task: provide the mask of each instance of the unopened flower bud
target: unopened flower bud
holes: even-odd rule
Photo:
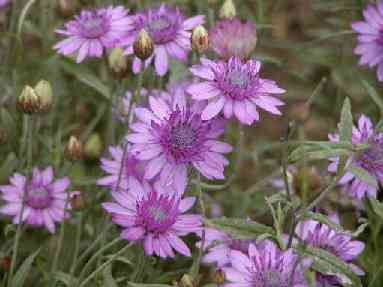
[[[213,279],[214,283],[216,283],[218,285],[222,285],[225,281],[225,275],[222,269],[217,269],[213,274]]]
[[[76,161],[81,160],[81,159],[83,155],[83,150],[81,142],[75,136],[71,136],[66,146],[65,147],[64,153],[67,159],[72,161]]]
[[[145,60],[149,58],[152,54],[154,49],[154,46],[153,41],[149,34],[143,29],[139,32],[139,33],[133,45],[134,54],[140,59],[144,61]]]
[[[123,78],[127,73],[128,69],[128,61],[127,56],[124,55],[124,50],[120,48],[114,48],[109,55],[108,60],[109,67],[113,74],[113,76],[119,79]]]
[[[103,145],[102,140],[99,134],[95,133],[91,135],[85,143],[84,148],[84,155],[87,159],[92,160],[97,159],[99,158],[101,154],[103,149]]]
[[[181,278],[178,284],[179,287],[193,287],[195,286],[194,281],[191,275],[187,274],[184,274]]]
[[[36,94],[39,98],[40,101],[40,105],[39,112],[43,113],[44,112],[48,112],[52,105],[53,95],[53,93],[51,85],[48,81],[44,80],[40,80],[37,84],[34,89]]]
[[[74,15],[76,11],[77,0],[58,0],[58,6],[57,8],[60,15],[65,18],[70,17]]]
[[[219,14],[220,18],[224,19],[225,18],[232,18],[236,16],[236,10],[235,6],[233,2],[233,0],[225,0],[225,1],[222,6],[219,12]]]
[[[191,45],[194,51],[197,51],[198,53],[202,53],[206,51],[208,49],[209,45],[209,39],[207,30],[201,25],[199,25],[193,29],[191,39]]]
[[[84,208],[85,204],[84,198],[80,192],[75,192],[71,197],[71,206],[73,210],[78,211],[82,210]]]
[[[28,86],[25,86],[23,90],[17,99],[17,106],[19,110],[23,112],[23,113],[30,114],[38,113],[40,109],[40,99],[37,95],[37,94],[33,88],[27,85]]]

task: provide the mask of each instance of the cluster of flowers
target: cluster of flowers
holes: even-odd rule
[[[285,104],[278,97],[285,92],[274,81],[260,77],[261,62],[249,58],[256,45],[255,24],[233,18],[220,21],[209,31],[209,38],[217,59],[200,58],[200,63],[188,68],[194,80],[169,86],[166,91],[140,91],[146,98],[147,105],[133,104],[134,117],[128,120],[129,130],[122,145],[108,148],[112,159],[101,158],[101,167],[108,175],[98,180],[99,185],[110,189],[113,201],[101,204],[105,210],[112,215],[112,221],[122,228],[121,238],[131,241],[142,241],[146,255],[156,255],[163,258],[174,257],[176,252],[191,257],[191,250],[180,237],[194,233],[204,238],[206,242],[196,244],[206,252],[203,259],[204,263],[215,263],[224,273],[228,286],[238,287],[253,286],[307,286],[303,271],[312,264],[307,260],[301,260],[292,248],[283,250],[270,240],[255,241],[237,240],[220,231],[202,227],[202,215],[186,213],[193,207],[196,199],[184,195],[192,170],[209,179],[224,179],[224,169],[230,162],[223,156],[233,150],[230,145],[219,140],[228,119],[235,118],[242,124],[250,125],[260,121],[259,108],[275,115],[281,115],[279,108]],[[77,64],[90,57],[102,57],[108,48],[123,47],[125,54],[134,56],[132,71],[138,73],[153,63],[158,76],[163,76],[169,71],[169,57],[185,62],[191,49],[191,30],[204,22],[203,15],[186,19],[179,9],[163,4],[132,15],[122,6],[82,12],[56,33],[68,37],[53,48],[62,55],[75,57]],[[52,167],[41,170],[35,168],[30,181],[18,173],[10,178],[10,185],[1,186],[0,190],[7,204],[0,209],[0,213],[12,216],[15,224],[22,222],[35,226],[45,225],[50,232],[54,232],[56,222],[60,222],[69,216],[71,194],[65,191],[70,183],[68,178],[54,180]],[[300,223],[296,228],[296,234],[308,245],[325,249],[348,264],[356,274],[362,275],[363,271],[351,263],[363,250],[364,244],[358,241],[353,241],[348,233],[334,231],[329,226],[310,220]],[[364,169],[379,182],[383,183],[383,134],[375,133],[370,120],[361,115],[357,128],[353,129],[353,144],[368,143],[370,147],[360,154],[349,159],[348,164]],[[368,23],[356,23],[352,27],[359,32],[370,34],[360,36],[363,43],[358,46],[356,53],[375,48],[374,52],[364,56],[364,61],[374,65],[380,61],[370,59],[381,49],[379,28],[383,4],[379,2],[378,9],[368,6],[365,17]],[[377,186],[373,187],[347,172],[341,180],[353,197],[376,196]],[[134,42],[143,28],[153,40],[153,54],[145,61],[134,55]],[[346,279],[338,274],[322,274],[317,272],[317,280],[325,286],[340,284]],[[333,158],[329,168],[330,173],[336,171],[339,159]],[[122,103],[128,106],[133,105],[131,92],[127,94]],[[330,140],[337,141],[338,135],[330,135]]]

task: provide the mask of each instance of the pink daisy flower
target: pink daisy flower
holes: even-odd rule
[[[371,5],[367,5],[367,8],[363,11],[364,21],[353,22],[351,26],[354,31],[358,33],[358,44],[354,50],[354,54],[360,55],[359,65],[369,65],[370,68],[377,66],[377,76],[379,81],[383,81],[383,36],[382,32],[383,28],[383,0],[378,0],[376,6]]]
[[[121,176],[119,186],[119,188],[128,189],[131,185],[133,179],[142,180],[144,172],[144,166],[135,156],[131,151],[131,146],[128,146],[123,162],[123,156],[124,150],[122,146],[109,147],[109,152],[112,158],[113,159],[101,158],[101,167],[108,175],[97,180],[98,185],[112,188],[114,190],[117,186],[118,181],[121,171]]]
[[[163,189],[161,185],[157,184],[153,187],[146,183],[141,184],[137,180],[133,180],[133,185],[128,191],[112,192],[113,202],[105,203],[102,204],[103,208],[112,215],[112,221],[116,224],[122,227],[121,238],[134,242],[143,241],[144,252],[148,255],[156,255],[164,258],[171,257],[175,257],[175,251],[185,256],[191,256],[190,250],[180,237],[192,233],[198,232],[202,224],[200,215],[192,214],[182,214],[191,209],[195,202],[195,197],[187,197],[183,198],[173,190]]]
[[[369,118],[364,115],[360,115],[358,122],[358,126],[353,128],[352,135],[352,142],[354,145],[361,144],[369,144],[368,148],[364,150],[359,154],[351,156],[348,160],[348,164],[366,170],[370,176],[374,177],[378,183],[383,184],[383,133],[376,133],[374,130],[373,125]],[[371,197],[376,197],[378,186],[373,186],[357,177],[352,172],[346,172],[339,182],[339,184],[344,185],[347,191],[351,196],[352,198],[360,200],[366,196]],[[328,167],[328,171],[335,173],[337,170],[340,158],[336,157],[329,160],[333,162]],[[335,142],[339,141],[339,134],[329,134],[329,139]]]
[[[66,56],[77,53],[76,63],[81,63],[86,57],[95,57],[100,58],[104,53],[105,49],[112,48],[116,46],[120,40],[128,31],[132,29],[132,21],[131,17],[127,16],[128,12],[121,6],[111,7],[91,11],[83,10],[75,19],[68,22],[64,25],[65,29],[57,29],[56,33],[69,37],[68,38],[58,43],[53,47],[58,53]]]
[[[7,203],[0,209],[0,213],[6,215],[13,217],[13,224],[19,224],[20,216],[22,211],[23,199],[25,200],[24,208],[21,221],[29,225],[37,227],[41,226],[45,226],[51,234],[55,232],[55,223],[60,222],[69,217],[69,213],[65,212],[65,208],[70,209],[72,205],[68,202],[70,194],[65,190],[71,185],[68,176],[54,181],[54,173],[52,167],[48,167],[42,171],[37,168],[33,169],[32,177],[30,181],[23,175],[16,173],[10,178],[10,185],[6,185],[0,186],[0,190],[2,194],[2,199]]]
[[[172,94],[172,98],[149,96],[149,108],[136,108],[135,113],[139,121],[130,125],[132,132],[125,137],[132,143],[132,151],[136,153],[136,159],[147,161],[147,163],[143,179],[150,180],[159,175],[163,184],[175,184],[177,190],[181,191],[185,188],[188,168],[192,166],[209,179],[224,179],[224,168],[230,162],[222,155],[231,151],[233,147],[216,139],[223,131],[223,124],[222,120],[202,121],[200,112],[206,104],[202,102],[189,102],[182,91]]]
[[[219,114],[223,109],[224,118],[230,118],[234,115],[241,123],[249,125],[259,120],[258,107],[267,111],[272,114],[281,115],[279,107],[285,104],[276,97],[285,92],[285,90],[279,88],[274,81],[260,78],[259,72],[261,67],[261,62],[254,60],[249,60],[245,62],[236,57],[232,57],[227,62],[219,60],[214,62],[205,58],[201,58],[201,64],[192,66],[190,70],[193,74],[204,81],[190,85],[187,90],[195,100],[210,100],[209,104],[204,108],[201,116],[203,120],[208,120],[213,118]]]
[[[2,9],[9,5],[11,2],[11,0],[0,0],[0,9]]]
[[[169,57],[182,61],[186,61],[188,53],[191,49],[190,39],[191,37],[191,30],[204,22],[204,16],[200,15],[186,19],[180,10],[176,7],[171,7],[162,3],[162,5],[148,9],[134,16],[134,29],[121,44],[127,47],[125,53],[129,55],[133,54],[133,44],[139,32],[144,29],[148,32],[154,43],[154,52],[152,56],[146,60],[144,64],[145,68],[149,66],[154,60],[154,64],[156,72],[160,77],[164,75],[168,72]],[[143,63],[139,58],[134,57],[132,69],[134,73],[140,73]]]
[[[227,59],[234,56],[247,60],[255,49],[257,41],[256,28],[255,22],[247,21],[243,22],[237,18],[226,18],[216,22],[214,26],[209,31],[209,37],[210,45],[213,50],[220,58]]]

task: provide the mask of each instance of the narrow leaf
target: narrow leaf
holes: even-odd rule
[[[353,124],[353,120],[351,110],[351,106],[349,98],[346,98],[344,101],[341,113],[341,117],[339,125],[340,141],[351,141]]]
[[[371,204],[373,210],[383,221],[383,203],[379,202],[377,199],[369,197],[369,200]]]
[[[39,248],[35,253],[31,254],[30,256],[26,258],[15,274],[12,280],[11,286],[14,287],[23,287],[26,279],[29,273],[33,263],[37,255],[39,254],[40,250]]]
[[[118,287],[117,283],[116,282],[113,277],[112,272],[112,267],[113,266],[109,265],[103,271],[104,284],[102,284],[106,287]]]
[[[205,224],[209,226],[226,232],[234,237],[238,239],[243,238],[254,238],[260,235],[265,234],[275,234],[274,230],[270,227],[250,220],[235,218],[227,218],[223,217],[225,218],[207,219],[204,220]]]
[[[374,87],[368,82],[366,80],[362,80],[362,83],[365,88],[366,89],[368,94],[372,99],[379,109],[381,114],[383,115],[383,98],[380,96],[378,94]]]

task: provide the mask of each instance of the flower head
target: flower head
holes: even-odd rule
[[[237,18],[233,18],[231,19],[227,18],[219,21],[209,30],[209,38],[211,46],[213,50],[220,58],[227,59],[234,56],[243,59],[247,59],[250,57],[256,46],[257,41],[256,28],[254,23],[250,21],[243,22]]]
[[[246,254],[248,250],[249,244],[255,242],[251,240],[235,239],[229,235],[222,231],[217,230],[212,228],[205,228],[205,241],[204,245],[206,249],[206,253],[202,259],[202,263],[215,263],[218,268],[229,265],[231,261],[230,258],[231,251],[235,250],[242,252]],[[202,241],[198,242],[198,247],[201,247],[201,242]],[[200,236],[203,234],[200,232]]]
[[[66,190],[70,184],[69,178],[65,177],[54,181],[54,175],[52,167],[48,167],[42,171],[37,168],[33,169],[31,180],[16,172],[10,179],[10,185],[6,185],[0,186],[2,197],[6,204],[0,208],[0,213],[13,217],[13,224],[19,224],[21,212],[22,212],[21,222],[34,226],[45,226],[51,233],[55,233],[55,222],[61,222],[70,215],[64,211],[71,208],[71,206],[69,198],[70,194]],[[23,208],[23,199],[25,203]]]
[[[0,0],[0,9],[2,9],[9,5],[11,2],[11,0]]]
[[[379,81],[383,81],[383,59],[382,55],[383,45],[383,36],[382,32],[383,26],[383,1],[379,0],[375,6],[369,4],[363,12],[364,17],[365,21],[352,22],[352,29],[358,33],[358,44],[354,50],[354,53],[361,56],[359,63],[361,65],[369,65],[370,68],[377,66],[377,76]]]
[[[369,118],[364,115],[361,115],[358,121],[358,126],[353,128],[352,135],[352,142],[354,145],[361,144],[368,144],[369,147],[358,154],[351,156],[348,160],[348,165],[363,169],[366,171],[380,183],[383,183],[383,133],[378,133],[374,132],[373,125]],[[339,182],[341,185],[345,185],[347,192],[354,198],[359,200],[366,196],[375,197],[377,192],[378,186],[372,186],[371,183],[363,181],[363,180],[357,177],[352,172],[346,172]],[[336,172],[338,167],[339,158],[330,158],[332,162],[327,169],[331,172]],[[328,138],[332,141],[339,141],[339,134],[330,134]]]
[[[160,76],[165,75],[168,70],[168,66],[169,56],[181,61],[185,61],[188,53],[191,49],[190,44],[191,30],[198,25],[204,22],[204,16],[197,16],[186,19],[181,11],[177,8],[162,4],[162,5],[150,8],[142,12],[135,15],[134,20],[134,30],[120,43],[124,46],[127,46],[126,50],[126,54],[130,55],[134,53],[133,46],[139,32],[143,29],[147,32],[154,43],[154,54],[144,62],[145,68],[151,64],[154,58],[155,71]],[[133,61],[133,73],[140,73],[143,61],[136,56]]]
[[[56,30],[56,33],[69,37],[55,45],[54,48],[59,54],[70,55],[77,52],[76,62],[79,63],[88,57],[96,57],[100,58],[104,53],[104,50],[110,48],[114,48],[128,31],[132,29],[132,21],[131,17],[127,16],[128,11],[127,11],[121,6],[115,7],[111,6],[106,8],[89,11],[90,10],[83,10],[75,19],[70,21],[65,24],[65,29],[60,29]]]
[[[334,255],[346,263],[350,264],[350,268],[358,275],[364,275],[364,272],[360,268],[353,264],[351,262],[358,257],[361,252],[363,251],[365,244],[360,241],[352,240],[352,236],[344,232],[338,232],[325,225],[313,220],[307,220],[297,225],[296,232],[306,244],[316,248],[321,248]],[[324,285],[321,286],[338,286],[342,280],[342,275],[328,275],[317,273],[317,282]]]
[[[188,246],[179,238],[190,233],[194,233],[199,231],[201,227],[201,216],[192,214],[183,214],[191,208],[194,204],[196,198],[188,197],[181,199],[180,195],[172,190],[165,189],[159,184],[155,184],[153,187],[146,183],[141,184],[133,178],[130,190],[124,191],[112,192],[113,202],[103,204],[103,208],[112,215],[112,221],[116,224],[122,227],[121,238],[131,241],[143,241],[144,248],[146,255],[152,255],[154,254],[163,258],[170,257],[175,257],[174,250],[185,256],[192,256]]]
[[[302,264],[297,263],[298,256],[294,254],[292,248],[286,251],[282,251],[271,241],[267,240],[258,244],[250,244],[248,250],[248,254],[246,255],[239,251],[231,251],[231,263],[232,267],[226,267],[222,268],[225,274],[226,280],[230,282],[224,286],[237,287],[248,287],[252,286],[263,287],[286,287],[290,286],[297,287],[304,287],[308,286],[304,278]],[[292,280],[292,284],[290,284],[290,280]]]
[[[101,186],[105,186],[113,189],[125,189],[129,188],[132,183],[132,180],[141,180],[143,175],[143,167],[142,165],[131,151],[131,146],[127,145],[126,150],[124,156],[124,151],[125,147],[117,146],[110,146],[109,151],[112,158],[113,159],[101,158],[101,167],[108,175],[97,180],[97,184]]]
[[[204,105],[202,102],[189,103],[182,90],[175,89],[176,92],[169,91],[168,96],[161,97],[149,96],[149,103],[150,109],[140,107],[135,109],[135,113],[139,121],[130,125],[132,132],[127,135],[127,140],[133,144],[132,151],[136,153],[136,159],[147,161],[144,178],[149,180],[159,175],[163,183],[168,184],[173,182],[178,190],[182,191],[186,185],[187,170],[191,165],[208,178],[224,179],[223,171],[228,162],[222,154],[230,152],[231,146],[215,139],[223,132],[221,120],[203,121],[200,112]]]
[[[202,79],[202,82],[190,85],[187,91],[192,95],[194,100],[203,100],[210,99],[209,103],[204,109],[201,116],[203,120],[208,120],[213,118],[219,114],[222,110],[225,117],[230,119],[234,114],[241,123],[250,125],[255,121],[259,121],[259,114],[256,107],[259,107],[273,114],[282,115],[278,107],[284,105],[284,103],[272,95],[278,95],[286,92],[277,86],[274,81],[260,78],[259,72],[261,66],[260,62],[253,60],[249,60],[245,62],[236,57],[232,57],[226,62],[221,60],[214,62],[210,60],[202,58],[201,65],[194,65],[190,70],[194,75]]]

